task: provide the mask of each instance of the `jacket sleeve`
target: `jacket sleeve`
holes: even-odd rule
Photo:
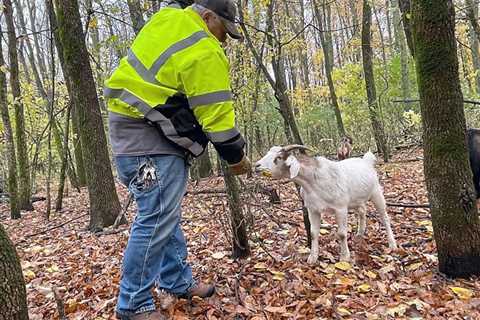
[[[211,51],[206,54],[199,54],[191,56],[182,66],[180,72],[180,80],[194,114],[208,138],[222,158],[229,163],[232,164],[240,162],[244,155],[243,149],[245,142],[242,136],[235,126],[235,117],[230,86],[228,61],[221,53]]]

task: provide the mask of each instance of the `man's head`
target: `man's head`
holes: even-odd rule
[[[221,42],[225,42],[227,34],[234,39],[241,39],[242,36],[235,25],[236,12],[236,8],[232,0],[196,0],[193,6],[205,22],[211,33]]]

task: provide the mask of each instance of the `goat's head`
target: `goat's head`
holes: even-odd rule
[[[351,137],[347,136],[345,136],[341,138],[339,146],[337,150],[337,156],[338,160],[343,160],[349,158],[351,153],[353,141]]]
[[[276,146],[272,147],[268,152],[263,158],[256,162],[255,167],[255,172],[270,172],[273,178],[278,179],[285,178],[289,178],[293,179],[299,174],[300,168],[300,164],[297,158],[292,154],[294,150],[310,150],[309,148],[302,145],[289,145],[284,147]]]

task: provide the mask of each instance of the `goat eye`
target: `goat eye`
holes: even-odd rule
[[[278,155],[274,160],[274,164],[277,164],[277,161],[281,159],[280,155],[279,157]]]

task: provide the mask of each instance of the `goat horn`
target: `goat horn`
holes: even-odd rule
[[[307,147],[303,145],[296,144],[292,145],[288,145],[283,147],[282,150],[285,152],[289,152],[293,150],[299,149],[300,150],[306,150],[314,152],[313,151],[313,150],[308,147]]]

